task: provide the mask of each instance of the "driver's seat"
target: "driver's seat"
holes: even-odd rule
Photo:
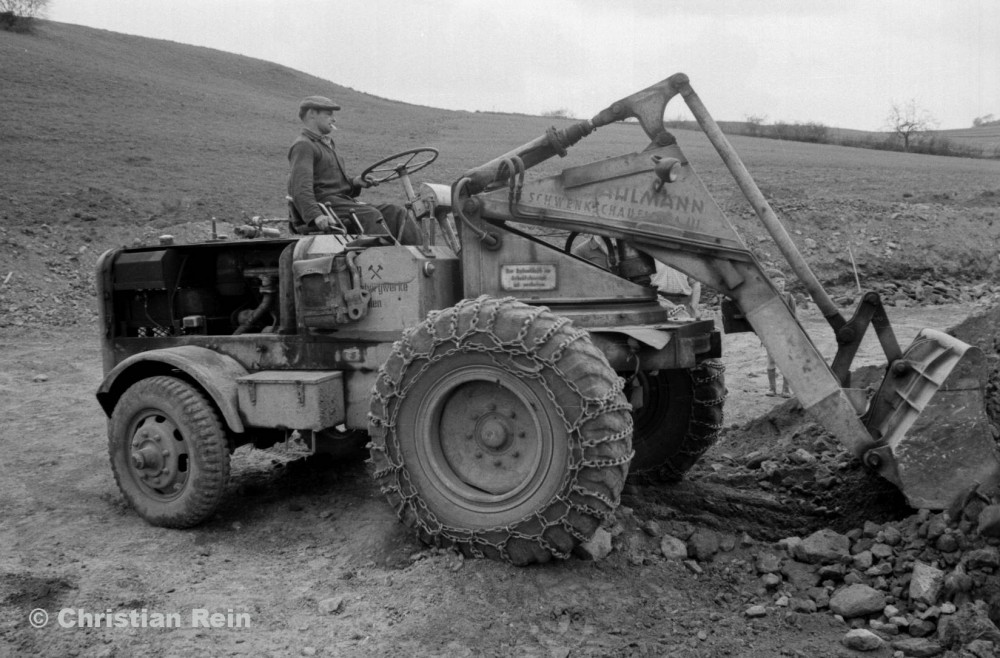
[[[376,246],[387,246],[396,243],[389,235],[368,235],[364,233],[361,224],[355,219],[355,226],[357,230],[353,232],[348,231],[340,217],[326,204],[321,203],[320,206],[327,215],[335,220],[340,230],[332,231],[333,235],[343,236],[339,239],[343,245],[356,248]],[[289,230],[294,235],[316,235],[320,233],[308,231],[308,226],[302,217],[290,196],[286,196],[289,216]]]
[[[304,234],[308,233],[305,222],[294,203],[292,197],[286,196],[288,210],[289,224],[289,231],[293,234]]]
[[[309,234],[308,225],[305,221],[295,205],[291,196],[286,196],[289,216],[289,231],[293,234]],[[360,224],[356,222],[356,231],[350,231],[343,221],[332,209],[328,204],[320,203],[319,205],[325,215],[333,219],[339,230],[331,231],[334,233],[347,235],[348,234],[356,235],[363,234],[363,230]]]

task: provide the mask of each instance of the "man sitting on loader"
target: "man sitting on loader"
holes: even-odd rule
[[[394,204],[369,205],[356,200],[361,190],[375,184],[358,176],[348,177],[342,158],[336,152],[330,133],[335,130],[333,112],[341,109],[339,105],[327,97],[311,96],[302,100],[299,107],[299,118],[303,125],[301,133],[289,149],[288,156],[291,168],[288,185],[290,219],[292,231],[298,233],[348,232],[374,235],[390,233],[403,244],[420,244],[419,234],[413,222],[407,223],[406,209]]]

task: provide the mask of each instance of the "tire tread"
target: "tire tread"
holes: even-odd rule
[[[186,528],[199,524],[214,514],[223,498],[230,474],[228,442],[218,413],[205,396],[188,383],[174,377],[160,375],[140,380],[127,389],[118,402],[108,424],[109,452],[116,483],[133,508],[148,522],[157,526],[173,528]],[[182,494],[177,505],[167,505],[148,498],[132,480],[130,474],[119,472],[129,466],[118,461],[118,457],[129,458],[122,451],[128,452],[131,437],[125,436],[134,414],[151,404],[142,401],[151,396],[175,402],[182,417],[173,419],[177,423],[188,425],[190,430],[187,437],[198,472],[190,472],[187,486],[191,489]]]

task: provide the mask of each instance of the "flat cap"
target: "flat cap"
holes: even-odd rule
[[[339,105],[328,98],[320,96],[310,96],[303,99],[300,104],[300,110],[316,109],[319,110],[329,110],[333,111],[342,109]]]

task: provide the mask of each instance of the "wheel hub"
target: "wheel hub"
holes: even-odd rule
[[[484,448],[492,451],[503,452],[509,444],[510,433],[507,423],[507,419],[494,412],[483,415],[477,422],[474,434],[476,439]]]
[[[153,446],[147,445],[141,449],[133,451],[132,458],[134,468],[146,472],[158,472],[162,469],[163,461],[163,457],[160,451]]]
[[[539,438],[541,429],[530,405],[517,391],[496,381],[485,381],[474,375],[455,375],[448,394],[442,394],[432,433],[438,437],[441,460],[439,471],[442,481],[475,497],[471,492],[478,492],[491,500],[512,499],[535,486],[543,456]]]
[[[175,424],[165,416],[156,414],[143,417],[137,425],[131,443],[131,452],[129,456],[129,465],[139,485],[154,497],[167,498],[173,497],[182,488],[187,478],[186,465],[188,456],[185,443]]]

